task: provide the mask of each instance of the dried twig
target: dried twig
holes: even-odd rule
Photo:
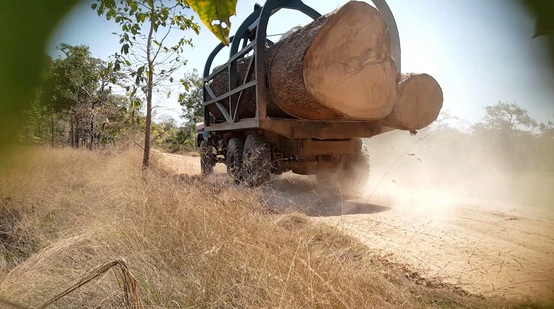
[[[121,260],[116,260],[102,265],[91,271],[80,280],[39,307],[37,309],[43,309],[47,307],[96,278],[102,275],[114,267],[118,267],[120,271],[115,273],[119,284],[123,291],[123,298],[126,307],[130,309],[144,309],[143,305],[138,293],[137,282],[130,272],[125,261]]]

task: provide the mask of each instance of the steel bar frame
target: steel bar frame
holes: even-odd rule
[[[231,42],[229,60],[210,74],[210,70],[214,59],[225,46],[222,42],[210,54],[205,65],[203,75],[203,91],[205,132],[213,132],[252,129],[264,129],[292,138],[318,138],[323,139],[365,137],[370,137],[389,130],[373,122],[363,121],[342,121],[338,120],[318,121],[291,119],[282,119],[270,118],[267,114],[265,57],[267,47],[272,46],[273,42],[267,39],[267,28],[270,17],[281,9],[290,9],[300,11],[315,20],[322,15],[299,0],[267,0],[264,6],[254,10],[237,29],[235,36],[229,38]],[[400,73],[400,43],[397,26],[391,11],[385,0],[372,0],[376,7],[381,12],[387,23],[391,37],[393,56],[396,62],[398,73]],[[256,88],[256,112],[254,118],[239,119],[238,112],[244,91],[252,87]],[[229,83],[229,91],[222,95],[216,96],[209,84],[215,76],[228,69]],[[245,78],[241,81],[238,81],[237,62],[245,57],[251,51],[253,51]],[[226,119],[224,123],[212,123],[215,118],[211,116],[208,107],[214,104]],[[223,99],[228,99],[228,109],[220,103]],[[248,81],[254,75],[252,81]]]

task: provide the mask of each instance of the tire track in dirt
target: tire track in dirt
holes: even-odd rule
[[[363,241],[371,248],[379,248],[377,253],[395,262],[409,264],[426,278],[436,278],[448,283],[458,285],[470,292],[493,296],[505,296],[521,299],[530,298],[534,300],[553,300],[554,290],[554,239],[551,232],[554,231],[554,222],[548,219],[542,220],[525,217],[516,217],[481,211],[471,205],[459,207],[442,217],[435,216],[413,215],[409,210],[392,205],[389,211],[367,215],[363,214],[319,218],[315,220],[340,228]]]

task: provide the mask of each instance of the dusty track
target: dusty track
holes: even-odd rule
[[[336,226],[366,243],[376,254],[396,263],[405,264],[426,278],[434,278],[457,285],[470,292],[491,296],[505,296],[510,298],[554,301],[554,212],[552,208],[530,207],[526,205],[509,205],[482,200],[456,197],[437,190],[422,194],[421,190],[416,191],[384,189],[385,194],[372,194],[376,185],[387,187],[373,178],[364,198],[355,198],[344,196],[338,190],[330,188],[317,188],[311,178],[286,175],[277,178],[265,189],[264,196],[269,204],[283,210],[301,210],[313,217],[314,221]],[[175,155],[163,154],[162,160],[177,173],[200,174],[199,158]],[[225,173],[225,166],[218,165],[215,173]]]

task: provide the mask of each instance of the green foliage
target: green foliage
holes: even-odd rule
[[[185,76],[181,81],[186,91],[179,95],[179,102],[183,109],[183,113],[182,118],[189,122],[193,124],[203,121],[204,112],[203,99],[203,81],[201,77],[195,69],[193,72],[188,72]]]
[[[42,145],[47,145],[64,143],[66,130],[66,121],[51,109],[37,99],[32,104],[30,110],[26,111],[25,116],[25,121],[20,131],[20,141],[25,144]]]
[[[141,131],[144,123],[144,117],[139,110],[126,96],[109,94],[106,98],[106,100],[99,109],[96,114],[97,123],[96,128],[97,144],[101,145],[105,145],[109,143],[114,143],[124,140],[130,136]]]
[[[161,122],[153,124],[153,130],[154,138],[158,147],[159,147],[164,151],[175,153],[181,151],[192,151],[196,150],[196,127],[193,123],[188,123],[181,127],[177,126],[175,119],[171,117],[162,117]]]
[[[65,57],[53,61],[50,73],[43,88],[41,101],[52,108],[57,112],[71,113],[81,102],[94,100],[94,93],[97,89],[101,78],[101,60],[92,57],[88,46],[71,46],[66,44],[62,44],[57,48],[64,53]]]
[[[29,110],[35,97],[34,90],[40,86],[41,73],[44,69],[47,62],[43,54],[53,31],[60,21],[79,1],[74,0],[25,1],[19,0],[2,0],[0,4],[0,19],[3,25],[0,29],[0,42],[9,42],[6,47],[0,49],[0,107],[0,153],[5,154],[6,147],[14,142],[15,137],[12,133],[24,120],[24,111]],[[206,2],[192,2],[191,6],[207,19],[212,15],[200,12],[213,12],[213,8],[217,7],[220,11],[216,10],[218,20],[226,21],[229,28],[231,24],[227,19],[235,12],[236,1],[222,1],[215,0]],[[114,10],[115,0],[100,2],[113,19],[117,19],[117,10]],[[139,3],[145,3],[141,1],[126,1],[132,9],[138,10]],[[146,21],[146,12],[135,15],[142,23]],[[129,51],[130,45],[122,45],[123,53]],[[132,32],[132,24],[124,28]],[[120,18],[121,23],[129,20]],[[221,41],[228,41],[228,28],[227,30],[227,38]],[[187,21],[183,19],[182,23],[186,25]],[[202,20],[206,23],[212,23],[207,20]],[[106,3],[113,4],[106,7]],[[226,4],[229,9],[224,9]],[[18,25],[15,29],[12,25]],[[96,7],[100,10],[98,3]]]
[[[65,56],[54,60],[48,59],[46,70],[43,75],[43,84],[36,92],[36,97],[33,101],[30,109],[26,111],[26,120],[20,134],[23,141],[28,143],[57,145],[68,143],[76,147],[86,144],[90,148],[114,139],[130,124],[136,123],[135,119],[138,110],[127,98],[113,95],[111,91],[112,83],[119,83],[124,76],[113,71],[102,60],[92,57],[88,46],[73,46],[62,44],[58,47]]]
[[[137,89],[141,89],[146,93],[148,89],[149,75],[152,75],[152,86],[158,86],[168,80],[172,82],[171,74],[187,61],[178,56],[184,51],[184,46],[188,45],[192,46],[192,40],[181,35],[179,40],[175,42],[168,42],[167,39],[170,32],[176,30],[185,31],[191,29],[198,35],[200,29],[198,25],[193,22],[193,17],[184,16],[184,10],[190,7],[181,1],[170,1],[106,0],[98,0],[90,7],[100,15],[105,15],[108,20],[112,20],[121,26],[121,33],[114,33],[120,37],[121,51],[115,54],[115,59],[110,65],[116,71],[124,71],[132,77],[136,87],[132,89],[132,95],[136,94]],[[157,32],[162,32],[161,38],[156,37]]]
[[[199,15],[199,16],[204,23],[216,36],[219,39],[226,45],[229,45],[229,33],[231,25],[230,18],[231,16],[236,15],[236,10],[237,0],[185,0]]]

